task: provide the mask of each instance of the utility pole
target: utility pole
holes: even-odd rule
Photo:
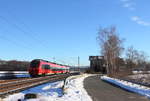
[[[53,57],[53,61],[55,64],[55,57]]]
[[[80,57],[78,55],[78,71],[80,71],[80,68],[79,70],[80,66]]]

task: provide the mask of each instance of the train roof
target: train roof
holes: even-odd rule
[[[53,62],[41,59],[35,59],[31,61],[42,61],[55,64],[63,66],[68,66],[66,65],[60,64]]]

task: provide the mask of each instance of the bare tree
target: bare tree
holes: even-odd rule
[[[98,33],[98,37],[97,38],[101,49],[101,53],[104,57],[106,63],[106,67],[107,73],[109,76],[115,75],[119,69],[118,65],[118,61],[117,61],[121,54],[123,50],[123,48],[122,44],[123,40],[121,40],[117,34],[116,29],[115,27],[111,27],[107,28],[101,28]]]
[[[131,69],[132,68],[136,66],[136,60],[138,56],[138,51],[133,48],[133,46],[132,46],[128,47],[128,48],[126,52],[126,59],[127,67]]]
[[[127,67],[133,69],[131,68],[140,67],[145,67],[147,63],[147,59],[148,57],[145,52],[141,51],[139,51],[133,48],[133,46],[131,46],[127,49],[126,54],[126,59]]]
[[[146,64],[148,63],[147,58],[148,58],[147,54],[143,51],[139,51],[141,52],[138,52],[137,59],[136,57],[137,64],[139,67],[144,68],[145,68]]]

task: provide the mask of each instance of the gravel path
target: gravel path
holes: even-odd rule
[[[84,81],[84,86],[90,96],[92,97],[93,101],[150,101],[150,99],[147,98],[143,96],[129,92],[126,91],[119,88],[113,86],[105,82],[100,80],[100,76],[93,76],[86,78]]]

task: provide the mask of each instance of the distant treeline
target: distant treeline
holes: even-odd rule
[[[0,60],[0,71],[27,71],[29,67],[30,63],[29,61],[25,61],[11,60],[10,61]],[[79,70],[83,72],[86,71],[89,67],[88,66],[84,66],[76,67],[71,66],[70,70],[73,71],[79,71]]]
[[[0,71],[27,71],[29,67],[30,62],[26,61],[24,61],[12,60],[8,61],[0,60]]]
[[[75,66],[71,66],[73,67],[70,67],[70,71],[76,71],[85,72],[91,67],[87,66],[81,66],[79,67]]]

